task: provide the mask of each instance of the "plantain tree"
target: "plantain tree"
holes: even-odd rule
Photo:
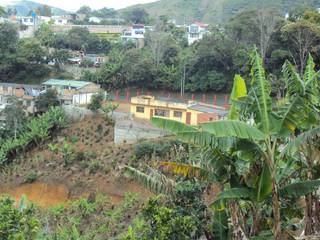
[[[318,81],[318,73],[312,70],[314,66],[310,55],[304,79],[298,79],[299,75],[287,70],[293,65],[286,64],[283,71],[287,81],[287,95],[280,101],[275,101],[271,96],[271,88],[266,76],[261,57],[256,51],[252,55],[251,86],[246,95],[244,82],[238,75],[236,79],[237,85],[232,94],[233,105],[231,109],[229,119],[202,124],[198,127],[188,129],[180,124],[161,118],[153,118],[153,124],[173,132],[181,139],[191,142],[212,147],[218,149],[223,149],[230,140],[234,142],[232,147],[240,158],[250,161],[250,169],[259,165],[259,170],[253,179],[260,179],[254,182],[246,181],[248,189],[239,191],[239,189],[228,189],[234,193],[234,197],[230,197],[232,194],[222,193],[232,199],[238,199],[241,193],[245,199],[254,199],[258,202],[270,197],[272,202],[273,226],[274,239],[281,239],[280,197],[298,197],[313,191],[319,186],[319,181],[292,182],[287,180],[282,182],[281,175],[288,177],[288,172],[292,172],[292,167],[282,168],[283,164],[288,164],[281,152],[295,135],[309,126],[317,122],[318,113],[315,105],[319,88]],[[247,180],[252,179],[248,176]]]

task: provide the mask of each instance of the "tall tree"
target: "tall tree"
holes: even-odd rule
[[[300,76],[303,77],[303,73],[307,62],[308,55],[318,48],[315,47],[320,45],[320,26],[316,23],[309,20],[304,17],[303,19],[300,19],[294,22],[289,22],[281,29],[283,38],[289,46],[288,49],[296,65],[299,70]]]
[[[16,139],[19,132],[21,132],[25,125],[27,117],[27,115],[24,109],[23,103],[22,101],[17,99],[13,97],[8,100],[8,105],[7,105],[2,113],[5,117],[5,128],[6,130],[9,134],[9,136],[13,136],[15,140]]]
[[[145,24],[149,22],[149,14],[142,8],[134,8],[129,10],[124,13],[124,18],[127,19],[125,20],[134,24]]]

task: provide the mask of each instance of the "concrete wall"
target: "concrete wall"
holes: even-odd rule
[[[122,34],[123,31],[129,27],[127,26],[108,25],[55,25],[54,24],[53,29],[55,32],[65,32],[70,30],[73,28],[78,27],[87,28],[91,34],[92,33],[98,34],[101,33],[107,33]]]
[[[128,143],[134,143],[142,139],[154,139],[168,135],[169,134],[160,129],[153,126],[149,123],[145,122],[138,122],[134,120],[125,120],[123,121],[118,121],[115,126],[114,131],[114,141],[116,144],[120,144],[125,142]]]

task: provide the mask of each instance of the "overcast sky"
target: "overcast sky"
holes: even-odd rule
[[[50,5],[55,7],[59,7],[63,9],[71,11],[75,11],[79,9],[81,7],[79,6],[87,5],[94,9],[99,9],[105,7],[118,9],[126,7],[132,5],[142,3],[144,3],[153,2],[157,0],[32,0],[32,1]],[[0,0],[0,4],[3,3],[7,3],[11,1],[9,0]]]

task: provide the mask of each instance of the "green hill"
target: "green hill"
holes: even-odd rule
[[[153,17],[157,17],[163,15],[167,15],[169,18],[176,19],[178,23],[189,22],[196,20],[201,20],[205,22],[214,23],[223,22],[239,12],[250,9],[260,8],[264,6],[267,7],[273,6],[285,13],[292,7],[306,5],[314,7],[320,7],[320,2],[317,0],[162,0],[152,3],[135,5],[125,9],[120,10],[121,13],[136,7],[140,7],[144,9]]]
[[[20,1],[12,1],[4,6],[8,9],[10,9],[9,8],[18,10],[17,11],[17,15],[20,16],[24,16],[28,15],[29,12],[38,8],[39,7],[43,6],[43,4],[37,3],[32,1],[22,0]],[[53,15],[63,15],[68,13],[68,12],[64,10],[59,8],[51,7],[51,12],[52,10]]]

